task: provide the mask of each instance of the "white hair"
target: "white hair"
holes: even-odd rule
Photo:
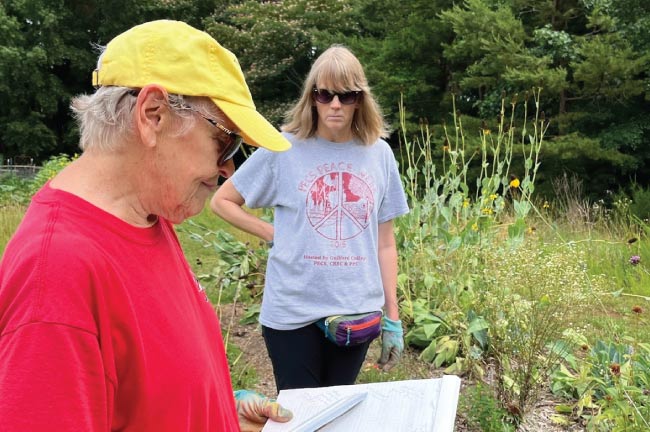
[[[72,101],[71,107],[80,129],[80,141],[79,145],[82,150],[112,151],[118,148],[126,141],[133,136],[134,126],[132,112],[136,104],[138,90],[126,87],[109,86],[100,88],[93,94],[76,96]],[[171,111],[181,118],[181,124],[175,134],[181,135],[195,125],[196,117],[192,115],[192,111],[197,111],[202,114],[210,116],[220,121],[224,120],[223,115],[209,98],[203,97],[192,97],[169,94],[168,101]]]

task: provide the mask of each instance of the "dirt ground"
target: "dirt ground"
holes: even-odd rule
[[[223,305],[218,311],[221,321],[224,335],[229,335],[229,343],[235,344],[243,353],[238,360],[256,371],[258,382],[251,388],[272,398],[277,395],[271,364],[269,360],[259,326],[255,324],[242,325],[239,321],[245,312],[241,305]],[[576,426],[564,428],[554,424],[550,421],[556,402],[549,396],[541,400],[531,413],[527,415],[524,422],[517,430],[521,432],[573,432],[585,430]],[[400,363],[400,379],[437,378],[442,376],[442,371],[418,359],[418,353],[407,348]],[[479,432],[479,429],[471,428],[467,425],[466,413],[461,412],[459,404],[456,419],[455,432]],[[364,368],[372,368],[381,351],[378,341],[371,345]],[[461,397],[467,383],[463,382],[461,386]]]

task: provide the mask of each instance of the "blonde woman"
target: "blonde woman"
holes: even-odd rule
[[[323,336],[323,322],[327,317],[383,311],[383,324],[378,321],[377,332],[383,327],[381,365],[389,369],[398,361],[403,349],[403,337],[396,296],[397,256],[392,219],[409,212],[392,150],[382,138],[387,136],[387,130],[379,107],[373,97],[361,64],[348,48],[336,45],[323,52],[314,63],[305,81],[302,96],[288,113],[282,133],[293,145],[289,151],[277,154],[261,149],[254,152],[239,169],[217,192],[211,202],[212,210],[237,227],[267,241],[271,245],[260,317],[264,339],[273,366],[277,390],[351,384],[355,382],[372,340],[341,346]],[[250,208],[274,208],[274,224],[269,223],[245,211],[243,204]]]

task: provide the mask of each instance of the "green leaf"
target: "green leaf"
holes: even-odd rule
[[[424,287],[428,290],[430,290],[434,285],[436,278],[430,273],[426,273],[428,274],[425,274],[423,282],[424,282]]]
[[[244,325],[251,324],[257,324],[261,308],[261,304],[257,303],[251,305],[247,307],[245,313],[240,320],[239,323]]]
[[[424,331],[424,333],[427,339],[433,339],[434,336],[437,330],[440,326],[440,323],[431,323],[429,324],[424,324],[422,327]]]
[[[436,342],[432,341],[427,348],[424,349],[420,355],[420,359],[428,363],[432,362],[436,356]]]
[[[477,340],[482,349],[486,349],[488,342],[488,336],[487,329],[489,328],[489,324],[484,318],[480,317],[475,317],[470,323],[468,328],[468,332]]]
[[[555,411],[560,414],[572,414],[573,410],[573,407],[570,405],[563,404],[559,404],[555,406]]]

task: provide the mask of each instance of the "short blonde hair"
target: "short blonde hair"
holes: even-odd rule
[[[298,138],[304,139],[314,136],[317,130],[318,116],[313,97],[313,90],[320,84],[335,92],[362,91],[358,108],[355,112],[352,123],[352,133],[357,140],[366,145],[372,144],[380,138],[387,138],[389,133],[380,108],[373,96],[369,86],[362,66],[356,56],[345,46],[336,44],[330,47],[319,56],[314,63],[303,85],[302,95],[296,103],[286,114],[286,123],[281,127],[282,131],[294,133]]]

